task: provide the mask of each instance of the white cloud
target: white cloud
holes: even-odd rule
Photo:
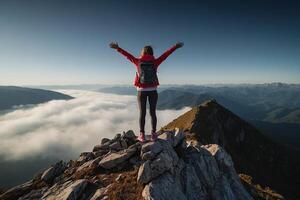
[[[111,138],[117,133],[131,129],[138,133],[138,109],[135,96],[130,96],[109,94],[87,91],[69,90],[59,91],[68,94],[77,98],[68,101],[62,100],[55,100],[29,108],[16,110],[7,114],[0,116],[0,156],[7,160],[13,160],[24,159],[27,157],[35,156],[54,157],[60,159],[67,159],[76,156],[81,152],[86,151],[91,151],[94,145],[98,144],[103,137]],[[169,110],[157,111],[158,123],[157,127],[158,129],[181,114],[189,110],[189,108],[185,108],[181,110]],[[150,117],[147,111],[146,131],[150,131]]]

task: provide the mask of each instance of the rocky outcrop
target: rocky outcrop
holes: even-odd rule
[[[252,198],[241,183],[239,177],[236,172],[230,155],[220,146],[216,144],[207,145],[203,145],[186,137],[187,134],[178,129],[172,131],[162,132],[156,142],[149,142],[142,144],[137,141],[136,137],[132,131],[127,131],[122,134],[118,134],[112,139],[103,138],[99,144],[94,147],[92,152],[85,152],[80,155],[78,159],[67,162],[69,163],[59,162],[49,168],[29,182],[9,190],[0,196],[0,199],[20,199],[66,200],[85,199],[89,200],[104,199],[118,199],[117,195],[121,195],[123,199],[132,199],[161,200],[170,199],[175,200],[218,199],[243,199],[247,200]],[[127,184],[131,184],[129,188]]]
[[[148,154],[153,156],[147,156],[146,160],[139,169],[138,181],[142,183],[146,183],[143,193],[143,198],[148,200],[157,199],[176,199],[180,200],[189,199],[252,199],[241,183],[239,178],[235,171],[231,157],[227,154],[223,148],[218,145],[195,145],[190,141],[186,142],[181,136],[174,149],[173,145],[178,131],[176,135],[169,132],[163,133],[160,137],[161,139],[154,143],[149,143],[142,146],[142,157]],[[176,148],[181,151],[181,154],[176,153]]]

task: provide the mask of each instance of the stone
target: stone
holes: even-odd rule
[[[102,138],[101,143],[102,144],[109,142],[110,142],[110,139],[106,138]]]
[[[127,142],[123,139],[122,140],[121,138],[120,143],[122,149],[127,149],[128,147],[128,146]]]
[[[121,148],[121,146],[120,141],[117,141],[113,142],[113,143],[109,145],[109,149],[114,150],[120,150]]]
[[[173,147],[176,147],[185,137],[185,135],[183,131],[178,128],[175,128],[174,138],[173,143]]]
[[[160,142],[149,142],[143,145],[142,146],[141,152],[142,154],[147,152],[151,152],[156,155],[156,154],[160,153],[163,149],[162,143]]]
[[[212,156],[214,156],[219,165],[219,167],[226,167],[228,168],[233,167],[233,162],[231,156],[220,146],[215,144],[212,144],[208,145],[204,145],[204,149],[205,148],[210,152]]]
[[[104,196],[105,188],[100,188],[98,189],[97,189],[93,195],[89,200],[102,200]]]
[[[127,160],[136,152],[136,148],[131,148],[118,152],[112,152],[105,156],[99,163],[100,166],[106,169],[111,169],[122,163]]]
[[[101,150],[109,150],[109,147],[111,143],[109,140],[108,142],[107,142],[103,144],[94,146],[93,151],[93,152]]]
[[[158,136],[159,139],[167,141],[171,146],[174,146],[174,132],[172,131],[168,131],[166,132],[165,132]]]
[[[51,187],[47,193],[45,193],[41,199],[46,200],[77,200],[82,194],[88,184],[88,181],[85,179],[81,179],[77,180],[73,181],[75,182],[69,181],[62,185],[55,185]]]
[[[85,169],[90,168],[96,168],[98,166],[99,162],[101,159],[101,157],[98,157],[85,163],[77,168],[76,172],[78,172]]]
[[[120,140],[122,135],[120,133],[116,134],[116,135],[113,140],[114,141]]]
[[[153,161],[149,161],[149,160],[142,164],[142,165],[139,169],[137,181],[140,183],[144,184],[149,182],[158,176],[169,170],[173,171],[172,170],[173,166],[174,168],[174,162],[176,162],[172,156],[170,156],[170,153],[164,150],[164,151],[159,154]]]
[[[83,152],[82,154],[81,152],[79,159],[78,157],[77,162],[79,162],[81,164],[93,159],[94,159],[95,156],[94,155],[92,152]]]
[[[123,133],[122,137],[125,138],[132,140],[135,140],[136,138],[136,136],[132,130],[128,130],[127,132],[123,132]]]
[[[23,195],[27,193],[33,189],[33,181],[31,180],[27,182],[25,182],[25,183],[12,188],[8,190],[4,193],[0,195],[0,199],[7,200],[13,200],[17,199]]]
[[[41,175],[41,180],[47,182],[45,183],[50,183],[53,179],[63,173],[63,172],[66,168],[67,167],[66,163],[62,162],[64,161],[59,161],[61,162],[58,162],[54,165],[49,168],[43,172],[42,177]]]
[[[44,195],[43,194],[47,189],[47,187],[44,187],[40,189],[35,189],[30,191],[30,192],[18,199],[18,200],[22,200],[25,199],[23,200],[27,199],[25,200],[29,199],[27,200],[36,199],[42,199],[40,198]]]
[[[180,185],[170,173],[164,173],[164,174],[155,179],[145,186],[142,195],[145,200],[162,200],[166,199],[179,200],[187,200],[180,186]]]
[[[108,153],[110,151],[106,150],[99,150],[94,152],[93,153],[95,158],[102,156]]]
[[[119,174],[117,178],[116,177],[115,181],[120,181],[122,178],[122,174]]]
[[[134,156],[129,159],[129,163],[134,166],[139,166],[143,163],[142,162],[138,156]]]

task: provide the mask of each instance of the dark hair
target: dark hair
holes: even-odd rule
[[[145,46],[143,49],[143,54],[152,55],[153,55],[153,48],[150,46]]]

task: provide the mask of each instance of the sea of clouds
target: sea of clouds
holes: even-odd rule
[[[136,96],[131,96],[101,93],[89,91],[71,90],[60,90],[60,92],[76,97],[71,100],[55,100],[32,107],[22,109],[18,109],[0,116],[0,157],[5,160],[9,161],[37,157],[67,159],[79,156],[80,152],[92,150],[93,146],[99,143],[103,137],[111,138],[117,133],[131,129],[138,135],[138,110]],[[158,123],[158,129],[190,109],[191,108],[184,108],[180,110],[161,110],[157,111]],[[150,119],[149,112],[147,112],[146,131],[150,132]]]

